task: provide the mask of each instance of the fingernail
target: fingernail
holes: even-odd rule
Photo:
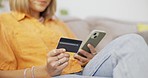
[[[61,49],[65,52],[67,50],[65,49]]]
[[[74,54],[74,57],[78,56],[77,55],[77,54],[78,53]]]

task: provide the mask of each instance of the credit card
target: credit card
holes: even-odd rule
[[[75,52],[76,53],[79,49],[80,46],[82,42],[81,40],[72,39],[66,38],[61,38],[58,44],[57,49],[62,48],[66,49],[67,52]]]

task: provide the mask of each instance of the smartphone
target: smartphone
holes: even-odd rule
[[[91,53],[90,49],[86,46],[89,44],[90,44],[95,47],[97,46],[99,42],[103,39],[106,34],[106,32],[105,31],[97,30],[93,30],[89,35],[85,41],[81,43],[83,44],[80,46],[80,49],[84,50],[90,53]],[[78,55],[80,55],[84,57],[86,57],[84,55],[78,52]]]

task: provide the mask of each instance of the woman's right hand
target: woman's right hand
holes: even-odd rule
[[[23,76],[25,75],[26,77],[27,78],[32,78],[32,76],[35,76],[37,78],[52,78],[50,77],[55,76],[61,74],[62,71],[68,64],[69,59],[70,55],[66,53],[66,50],[64,49],[55,49],[48,53],[48,58],[47,65],[43,66],[35,66],[35,68],[27,68],[23,70],[19,70],[7,71],[1,71],[0,69],[0,78],[26,78]],[[23,73],[24,73],[26,74],[22,74]]]
[[[70,55],[66,53],[66,50],[64,49],[55,49],[51,51],[48,53],[47,59],[48,57],[47,64],[47,71],[50,76],[55,76],[61,74],[62,71],[68,64],[69,59]]]

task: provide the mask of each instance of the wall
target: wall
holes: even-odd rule
[[[9,4],[8,0],[4,0],[2,3],[3,7],[4,8],[0,7],[0,13],[9,11]]]
[[[70,16],[74,16],[82,18],[85,18],[89,16],[93,16],[104,17],[111,18],[119,20],[123,20],[132,21],[137,22],[135,21],[142,22],[148,22],[148,0],[57,0],[58,6],[58,10],[57,15],[59,15],[59,10],[65,8],[63,9],[67,9],[69,12]],[[9,7],[8,8],[8,3],[7,1],[9,0],[4,0],[3,5],[4,3],[6,7],[2,9],[1,7],[0,9],[0,13],[3,12],[8,11]]]
[[[111,18],[121,20],[136,21],[144,22],[148,22],[148,0],[58,0],[58,10],[63,9],[63,8],[69,10],[69,14],[72,16],[76,16],[82,18],[86,18],[88,16],[95,16]]]

